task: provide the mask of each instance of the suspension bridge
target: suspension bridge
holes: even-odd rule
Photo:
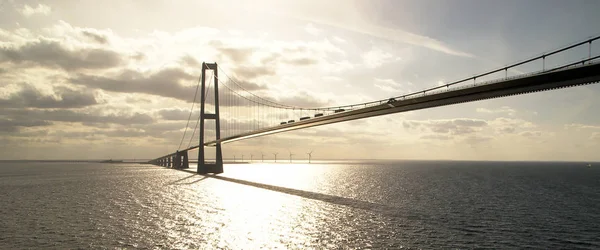
[[[324,125],[384,115],[448,105],[557,89],[600,82],[600,54],[592,54],[592,45],[600,36],[596,36],[540,55],[483,73],[438,86],[407,94],[370,102],[328,107],[302,107],[283,104],[263,96],[259,96],[225,73],[217,63],[203,63],[200,76],[185,130],[179,146],[175,152],[153,159],[148,163],[171,168],[189,168],[188,152],[198,149],[198,164],[197,173],[202,174],[212,173],[217,174],[223,172],[222,145],[244,139]],[[200,105],[200,112],[187,146],[182,148],[196,104]],[[205,147],[215,147],[214,161],[207,161],[205,155]],[[516,68],[526,66],[532,70],[524,73]],[[214,129],[207,129],[207,122],[214,122]],[[578,59],[572,60],[573,54],[580,55]],[[520,74],[508,76],[512,70]],[[192,140],[198,132],[198,141]],[[209,141],[208,136],[215,137]],[[547,63],[552,59],[554,64]],[[495,80],[482,81],[491,78]]]

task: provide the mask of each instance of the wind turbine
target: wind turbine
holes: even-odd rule
[[[312,155],[313,150],[311,150],[311,151],[307,153],[309,158],[308,157],[308,162],[310,165],[311,161]]]
[[[234,155],[234,162],[236,162],[236,155]]]
[[[253,154],[251,154],[251,158],[250,162],[254,161],[253,160]]]
[[[292,163],[292,156],[295,154],[290,153],[292,152],[288,150],[289,151],[290,163]]]
[[[241,160],[243,163],[244,157],[243,153],[242,156]]]
[[[261,152],[261,161],[264,162],[264,154],[265,153]]]
[[[275,159],[275,164],[277,161],[277,157],[278,153],[274,153]]]

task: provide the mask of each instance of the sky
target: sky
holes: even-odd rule
[[[201,1],[134,0],[130,1],[20,1],[0,0],[0,159],[149,159],[175,151],[183,135],[196,83],[202,62],[217,62],[223,71],[242,82],[256,86],[255,94],[291,105],[326,106],[357,103],[387,98],[435,86],[509,64],[600,34],[600,1],[591,0],[557,1],[551,0],[507,1],[387,1],[315,0]],[[291,152],[296,160],[307,158],[306,152],[313,151],[313,159],[371,159],[600,161],[600,87],[598,84],[408,112],[318,127],[245,140],[223,145],[223,154],[226,159],[240,156],[272,159],[274,152],[285,158]],[[586,57],[589,50],[582,49],[546,60],[548,66]],[[527,65],[508,72],[512,75],[541,70],[543,65]],[[600,54],[599,42],[592,44],[592,55]]]

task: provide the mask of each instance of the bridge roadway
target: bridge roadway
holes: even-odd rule
[[[218,143],[222,144],[255,137],[294,130],[366,118],[377,116],[448,105],[530,93],[589,84],[600,82],[600,61],[588,64],[572,65],[563,68],[536,73],[469,85],[460,87],[445,87],[435,91],[428,92],[424,91],[398,99],[371,106],[328,115],[276,126],[248,132],[207,142],[204,146],[214,146]],[[200,146],[196,145],[179,151],[188,151],[196,149]],[[164,157],[174,156],[176,153],[163,156]]]

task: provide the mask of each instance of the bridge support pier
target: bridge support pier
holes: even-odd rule
[[[182,169],[189,168],[189,164],[188,153],[187,151],[183,151],[179,152],[179,151],[170,157],[169,158],[173,157],[172,158],[172,168],[177,169]]]
[[[184,152],[178,152],[178,157],[180,160],[180,168],[185,169],[189,168],[188,152],[186,151],[182,151]]]
[[[216,143],[215,162],[207,163],[205,160],[205,147],[204,143],[205,139],[205,120],[210,119],[215,120],[216,141],[220,139],[220,125],[219,104],[218,81],[218,67],[216,63],[208,63],[202,62],[201,87],[201,102],[200,121],[198,163],[197,174],[204,174],[212,173],[216,174],[223,173],[223,163],[221,145],[220,141]],[[213,70],[214,88],[214,100],[215,114],[209,114],[205,113],[206,91],[206,86],[205,82],[206,70]]]
[[[181,167],[181,154],[180,156],[179,152],[175,152],[177,153],[173,156],[173,168],[178,169],[182,168]]]

